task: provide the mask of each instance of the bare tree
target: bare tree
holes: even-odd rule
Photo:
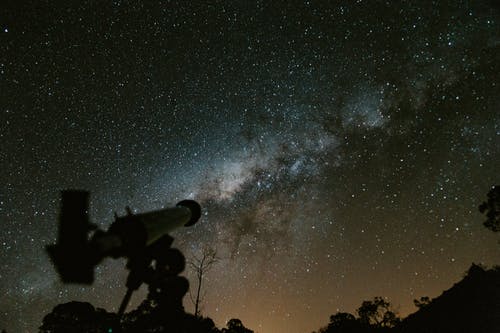
[[[191,261],[187,262],[196,275],[197,283],[196,298],[190,293],[192,303],[195,307],[195,316],[199,317],[201,313],[202,291],[203,279],[205,275],[219,259],[216,254],[216,250],[209,248],[205,248],[200,256],[195,256]]]

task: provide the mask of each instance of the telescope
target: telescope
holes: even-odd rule
[[[128,207],[126,216],[118,217],[115,212],[115,220],[107,231],[102,231],[89,221],[88,212],[89,192],[78,190],[62,190],[61,211],[59,219],[58,240],[56,244],[47,246],[48,253],[63,282],[68,283],[92,284],[94,280],[94,269],[104,258],[109,257],[117,258],[124,257],[129,260],[128,268],[132,271],[130,262],[145,257],[149,260],[156,259],[151,256],[152,249],[159,248],[158,244],[165,244],[168,249],[173,240],[168,234],[178,228],[193,226],[199,219],[201,215],[201,206],[193,200],[183,200],[174,207],[134,215]]]

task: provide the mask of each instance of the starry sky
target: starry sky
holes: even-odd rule
[[[379,295],[387,297],[403,316],[416,310],[412,300],[421,296],[435,297],[460,279],[471,263],[500,264],[499,236],[482,227],[483,218],[477,208],[492,185],[500,183],[500,9],[497,1],[263,1],[80,1],[74,4],[49,1],[8,1],[2,2],[0,13],[0,224],[0,327],[12,332],[33,332],[55,305],[73,300],[85,301],[115,312],[125,292],[125,260],[106,260],[97,270],[93,286],[62,285],[43,248],[56,240],[60,190],[71,188],[91,191],[90,218],[105,230],[113,221],[113,212],[123,215],[127,205],[137,212],[160,209],[186,198],[195,199],[203,206],[203,219],[192,228],[175,231],[175,244],[189,259],[207,248],[217,249],[219,261],[206,276],[203,312],[221,326],[234,316],[259,333],[307,333],[319,328],[337,311],[353,311],[365,300]],[[148,292],[143,287],[134,295],[129,309],[138,305]],[[188,296],[185,309],[193,311]]]

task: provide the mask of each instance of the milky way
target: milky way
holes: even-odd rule
[[[1,175],[0,210],[1,224],[0,327],[12,332],[35,331],[42,319],[57,304],[74,300],[86,301],[115,312],[125,291],[126,269],[124,260],[107,260],[96,270],[96,282],[90,287],[61,284],[43,248],[56,240],[60,191],[71,187],[91,191],[90,216],[104,230],[113,222],[113,213],[124,214],[126,205],[138,213],[169,206],[187,197],[199,201],[204,209],[201,221],[192,228],[174,231],[175,244],[189,258],[208,248],[216,249],[220,260],[206,277],[203,313],[221,326],[234,316],[258,333],[310,332],[326,324],[335,311],[353,311],[362,301],[378,295],[388,297],[403,316],[415,310],[412,300],[421,296],[435,297],[459,280],[472,262],[494,265],[500,261],[499,237],[485,229],[478,208],[491,186],[499,183],[500,148],[499,11],[495,1],[384,2],[268,1],[217,1],[213,3],[113,1],[105,4],[87,1],[75,7],[39,2],[31,4],[8,3],[0,16]],[[144,287],[134,295],[129,309],[138,305],[147,294]],[[186,296],[186,310],[193,311]]]

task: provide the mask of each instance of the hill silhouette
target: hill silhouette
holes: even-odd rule
[[[392,310],[392,306],[382,297],[376,297],[370,301],[364,301],[355,315],[341,312],[331,316],[329,324],[318,331],[320,333],[466,333],[500,333],[500,267],[487,270],[478,265],[472,264],[463,279],[437,297],[431,300],[427,297],[423,297],[419,300],[415,300],[415,304],[420,310],[401,320]]]
[[[474,333],[500,333],[500,267],[487,270],[478,265],[472,264],[464,278],[460,281],[414,313],[405,318],[395,329],[396,332],[407,333]]]

